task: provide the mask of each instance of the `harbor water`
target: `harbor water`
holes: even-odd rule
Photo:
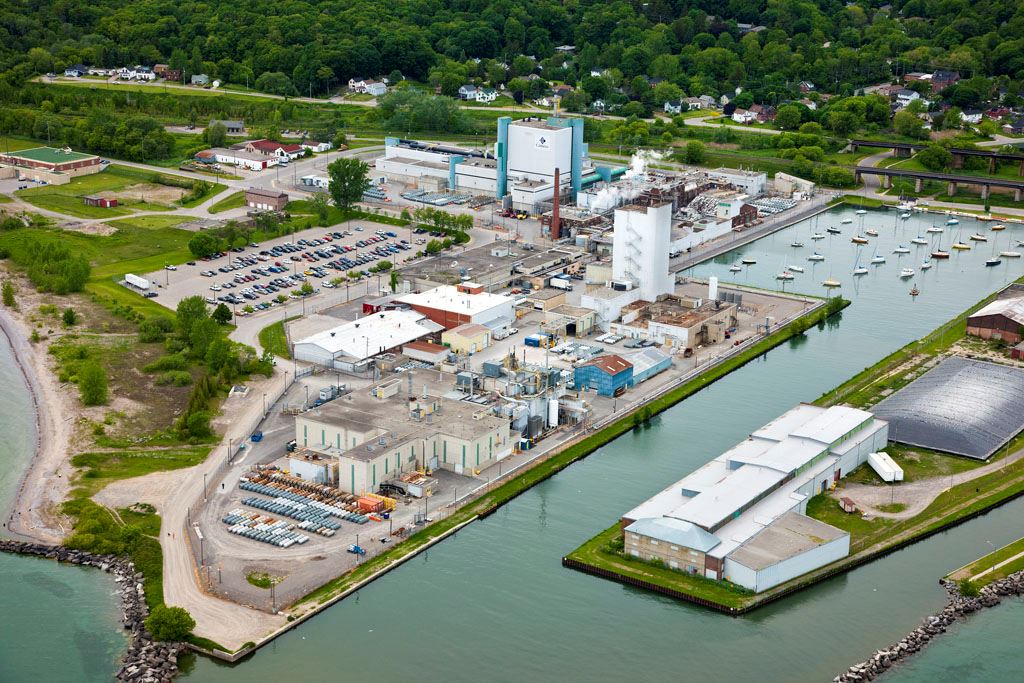
[[[279,683],[284,680],[348,679],[450,681],[671,681],[709,676],[728,681],[823,681],[902,636],[945,602],[938,577],[1019,536],[1024,500],[1014,501],[984,516],[738,619],[562,568],[559,558],[614,522],[621,513],[696,468],[797,402],[812,400],[860,370],[933,329],[1024,272],[1022,265],[1007,259],[997,268],[983,266],[993,243],[964,252],[910,280],[899,279],[900,258],[890,252],[933,222],[919,217],[901,222],[892,211],[872,211],[862,217],[845,208],[787,229],[692,269],[694,277],[716,276],[763,288],[778,288],[775,276],[785,265],[807,266],[785,289],[822,295],[821,282],[831,275],[853,303],[842,314],[771,351],[652,420],[651,426],[628,433],[397,569],[233,666],[200,657],[184,664],[183,679],[194,682]],[[34,647],[31,635],[7,622],[0,647],[0,681],[38,678],[28,659],[11,654]],[[855,283],[851,274],[858,250],[849,240],[856,228],[879,230],[869,245],[888,260]],[[48,637],[40,648],[64,653],[65,671],[39,680],[93,680],[71,654],[74,640]],[[45,603],[46,588],[25,581],[0,607],[16,613]],[[79,610],[96,635],[116,632],[109,607]],[[976,639],[975,652],[1003,652],[1016,642],[1016,630]],[[999,236],[1003,244],[1024,236],[1017,227],[993,234],[986,224],[963,219],[964,239],[976,230]],[[98,572],[90,572],[81,590],[111,590]],[[811,231],[840,226],[843,234],[811,244]],[[942,656],[953,638],[939,638],[921,658]],[[728,268],[746,256],[758,262],[733,274]],[[917,270],[923,257],[913,250],[901,259]],[[804,260],[816,248],[827,258],[816,264]],[[29,558],[5,558],[21,567],[35,567]],[[47,612],[56,629],[63,619],[60,612]],[[964,671],[962,681],[992,680]],[[76,576],[86,570],[45,565]],[[963,638],[974,628],[974,617],[961,626]],[[953,235],[947,227],[943,247],[948,248]],[[807,245],[802,250],[788,246],[799,239]],[[908,295],[915,283],[921,295]]]
[[[41,681],[58,683],[105,682],[112,680],[127,642],[120,625],[120,600],[111,576],[95,569],[64,565],[45,559],[0,553],[0,579],[4,583],[0,595],[0,682]],[[21,476],[31,459],[36,444],[32,400],[6,339],[0,335],[0,411],[0,508],[6,521]]]
[[[823,681],[903,635],[945,602],[937,578],[1019,535],[1024,500],[1011,503],[983,517],[738,619],[562,568],[560,557],[615,521],[619,514],[696,468],[799,401],[812,400],[860,370],[933,329],[1024,272],[1019,262],[985,268],[991,244],[958,254],[911,282],[899,279],[900,258],[890,252],[932,223],[928,217],[899,222],[892,211],[872,211],[862,217],[844,208],[817,219],[818,229],[835,224],[844,233],[811,247],[812,219],[692,269],[693,276],[736,279],[728,267],[748,256],[758,263],[740,271],[738,280],[756,287],[777,288],[776,273],[785,265],[812,265],[804,260],[815,247],[827,257],[785,287],[819,295],[830,272],[853,303],[840,316],[779,347],[659,416],[650,427],[625,435],[406,564],[234,666],[199,658],[186,678],[190,681],[277,682],[300,671],[311,680],[344,672],[345,678],[385,680],[508,681],[625,680],[668,681],[706,677],[734,681]],[[851,275],[858,249],[849,241],[860,220],[880,233],[872,242],[888,260],[855,285]],[[964,238],[988,225],[963,220]],[[1001,242],[1024,237],[1018,227],[999,233]],[[913,251],[902,259],[917,267],[923,258]],[[802,250],[788,246],[798,238],[807,244]],[[908,294],[914,282],[922,293],[916,298]],[[952,233],[947,227],[943,246],[948,248]]]

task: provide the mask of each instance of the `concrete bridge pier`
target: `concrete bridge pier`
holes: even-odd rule
[[[947,196],[955,196],[957,189],[957,183],[954,181],[949,181],[947,188]]]
[[[962,154],[953,153],[951,167],[959,169],[963,167],[964,157]]]
[[[980,195],[982,199],[988,199],[990,192],[990,186],[986,184],[981,186],[981,195]]]
[[[912,156],[913,150],[909,148],[899,147],[894,150],[896,157],[903,158],[908,158]]]
[[[918,176],[915,180],[915,193],[919,193],[923,192],[923,179]]]
[[[862,175],[859,171],[855,171],[855,185],[856,183],[858,185],[862,183]]]
[[[890,189],[892,186],[892,181],[891,177],[887,176],[882,176],[880,182],[881,187],[884,189]]]
[[[1023,176],[1024,176],[1024,160],[1020,160],[1019,166],[1018,175]]]
[[[1016,188],[1014,191],[1014,201],[1019,202],[1021,202],[1024,197],[1021,188]]]
[[[989,174],[995,174],[997,170],[997,161],[995,156],[989,158]]]

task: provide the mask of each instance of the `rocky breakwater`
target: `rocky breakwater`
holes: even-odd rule
[[[1014,597],[1024,595],[1024,572],[1018,572],[1005,578],[991,583],[981,588],[977,596],[969,597],[961,594],[956,583],[946,580],[940,581],[949,594],[946,606],[939,612],[925,618],[922,624],[897,643],[886,649],[879,650],[870,658],[853,666],[833,679],[834,683],[853,683],[873,680],[902,660],[919,651],[935,637],[945,632],[950,625],[979,610],[1000,604],[1002,597]]]
[[[179,643],[156,642],[146,629],[144,622],[148,615],[148,607],[145,601],[142,574],[136,571],[133,563],[128,560],[110,555],[98,555],[65,547],[5,540],[0,539],[0,551],[37,556],[77,565],[94,567],[114,575],[114,579],[120,587],[124,628],[130,632],[130,640],[127,652],[116,675],[117,680],[138,683],[163,683],[171,681],[177,673],[177,657],[185,648]]]

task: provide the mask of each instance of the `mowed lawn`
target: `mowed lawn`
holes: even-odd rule
[[[245,206],[245,193],[241,191],[230,194],[209,207],[209,213],[214,214]]]
[[[46,185],[31,187],[14,193],[19,197],[37,207],[80,218],[103,218],[130,215],[136,210],[159,211],[166,211],[174,209],[166,204],[145,202],[132,200],[119,200],[119,206],[111,208],[93,207],[84,204],[83,197],[103,192],[116,192],[139,183],[159,183],[159,174],[113,164],[99,173],[73,178],[69,183],[62,185]]]

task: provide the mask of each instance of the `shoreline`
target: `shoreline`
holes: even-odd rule
[[[6,518],[0,527],[9,534],[20,539],[55,544],[63,543],[64,533],[54,527],[46,509],[50,504],[58,504],[66,498],[67,479],[59,474],[60,467],[64,464],[62,454],[70,451],[70,437],[65,421],[58,421],[53,407],[61,404],[61,396],[57,390],[56,379],[45,365],[45,359],[31,343],[26,332],[27,325],[18,313],[5,309],[0,311],[0,326],[31,398],[34,417],[35,441],[33,452],[19,478],[14,495],[5,511]]]

